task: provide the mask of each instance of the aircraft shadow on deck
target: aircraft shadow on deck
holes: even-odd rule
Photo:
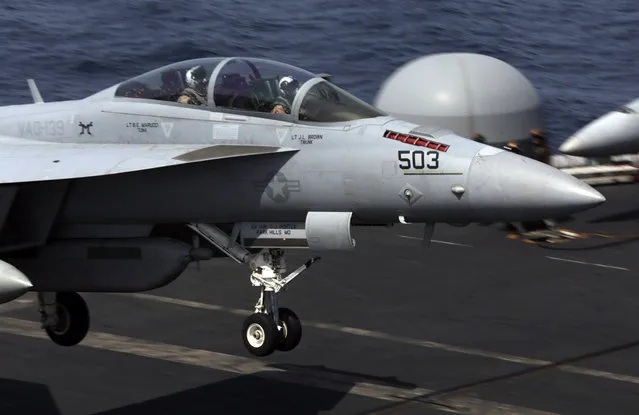
[[[245,375],[214,383],[208,384],[134,404],[102,412],[94,415],[177,414],[184,415],[239,414],[276,413],[284,415],[305,414],[316,414],[333,409],[343,398],[347,392],[338,392],[291,383],[287,383],[271,380],[255,375]]]
[[[27,414],[50,415],[62,415],[47,385],[4,378],[0,378],[0,414]]]
[[[162,414],[173,415],[250,414],[274,413],[285,415],[312,415],[332,410],[346,395],[355,384],[343,384],[344,391],[337,392],[326,389],[267,379],[258,375],[246,375],[201,386],[118,408],[97,413],[93,415],[123,415]],[[7,379],[0,379],[0,414],[8,414],[66,415],[60,411],[46,385]]]
[[[272,367],[286,370],[277,374],[280,379],[286,379],[287,373],[298,377],[311,370],[315,379],[324,379],[340,391],[268,378],[274,375],[272,371],[236,377],[125,406],[96,413],[92,415],[136,415],[149,413],[191,415],[276,413],[280,415],[313,415],[333,410],[355,385],[355,381],[347,379],[362,379],[369,383],[408,389],[414,389],[418,385],[403,382],[391,377],[376,377],[363,374],[334,370],[318,366],[303,366],[288,364],[273,364]],[[47,385],[10,379],[0,378],[0,414],[64,415],[58,407]]]
[[[349,392],[356,383],[341,379],[339,384],[342,390],[338,391],[267,378],[272,371],[236,377],[126,406],[97,413],[92,415],[136,415],[149,413],[156,414],[170,414],[191,415],[276,413],[280,415],[313,415],[333,410]],[[305,373],[310,369],[317,375],[317,367],[275,364],[271,366],[292,372]],[[374,384],[376,379],[387,385],[396,382],[398,387],[413,388],[417,385],[407,384],[399,385],[399,381],[392,379],[370,378],[366,375],[357,374]],[[323,369],[328,376],[346,373]],[[282,378],[286,378],[286,372],[280,372]],[[330,382],[334,385],[339,383],[334,381]]]

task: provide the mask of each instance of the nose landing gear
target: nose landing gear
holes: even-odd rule
[[[195,231],[237,262],[247,264],[252,271],[250,278],[251,286],[260,287],[260,295],[254,309],[254,313],[245,319],[242,328],[242,340],[245,347],[251,354],[261,357],[267,356],[276,351],[291,351],[299,345],[302,335],[302,327],[299,317],[291,310],[287,308],[280,308],[278,304],[278,293],[286,289],[286,285],[321,258],[315,256],[286,276],[287,267],[283,249],[277,248],[266,248],[261,250],[256,254],[252,254],[241,245],[235,242],[235,237],[227,235],[218,228],[208,224],[190,224],[189,227]]]
[[[291,309],[278,307],[278,293],[285,289],[286,285],[318,259],[319,257],[313,258],[283,279],[282,274],[286,272],[286,266],[283,249],[269,249],[261,252],[250,261],[250,265],[254,270],[251,276],[251,282],[253,286],[259,286],[261,290],[260,296],[255,306],[255,312],[245,320],[243,328],[244,345],[250,353],[259,356],[267,356],[276,350],[283,351],[291,351],[300,343],[302,335],[302,326],[299,318]]]

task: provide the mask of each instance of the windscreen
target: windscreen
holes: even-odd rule
[[[385,116],[386,114],[327,81],[323,81],[316,84],[310,88],[304,97],[300,106],[299,115],[299,121],[326,122],[339,122],[348,121]]]

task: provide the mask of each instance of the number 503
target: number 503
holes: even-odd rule
[[[398,153],[398,159],[400,162],[399,167],[404,170],[409,169],[421,170],[425,168],[432,169],[438,169],[439,165],[439,152],[435,151],[429,151],[425,152],[421,150],[400,150]]]

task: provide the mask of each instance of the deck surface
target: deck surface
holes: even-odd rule
[[[421,226],[412,225],[354,230],[358,248],[352,253],[327,254],[281,296],[282,305],[292,308],[302,318],[304,333],[301,345],[292,352],[274,354],[262,360],[251,356],[242,346],[240,328],[257,297],[257,290],[249,285],[247,269],[229,260],[201,262],[199,273],[194,266],[175,282],[155,291],[137,295],[85,294],[92,313],[92,331],[82,344],[68,349],[52,344],[40,329],[32,294],[0,307],[0,413],[49,415],[210,414],[429,414],[452,413],[495,414],[637,414],[639,403],[639,184],[598,188],[609,199],[605,205],[561,223],[562,227],[591,234],[583,239],[556,244],[535,244],[513,239],[497,225],[458,228],[438,225],[430,250],[420,248]],[[289,257],[290,269],[305,261],[309,252],[297,251]]]

